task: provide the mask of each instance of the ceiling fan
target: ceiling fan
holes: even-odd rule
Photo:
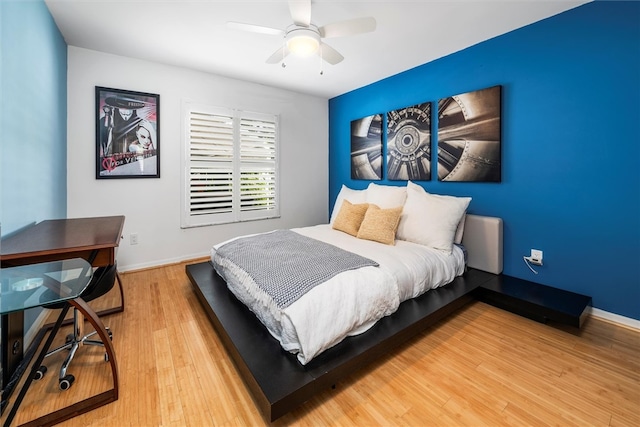
[[[372,17],[366,17],[337,22],[318,27],[311,22],[311,0],[288,0],[289,8],[293,23],[284,30],[244,23],[234,22],[226,22],[229,28],[263,34],[284,36],[284,44],[265,61],[271,65],[282,61],[290,54],[303,57],[316,54],[333,66],[345,59],[339,52],[322,41],[326,38],[341,37],[374,31],[376,27],[376,20]]]

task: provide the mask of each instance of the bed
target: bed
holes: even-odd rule
[[[376,264],[340,272],[310,290],[286,308],[261,314],[254,305],[265,305],[264,298],[252,299],[234,287],[234,269],[221,268],[220,252],[232,242],[243,243],[251,235],[213,246],[211,261],[187,266],[187,272],[196,293],[257,404],[268,419],[274,420],[293,409],[320,391],[330,387],[342,378],[400,344],[473,299],[472,292],[483,283],[502,271],[502,221],[498,218],[466,214],[466,203],[463,210],[464,228],[458,247],[453,241],[449,252],[417,248],[415,242],[396,240],[392,246],[359,238],[335,229],[336,211],[345,200],[352,199],[355,206],[363,195],[341,190],[329,224],[290,230],[295,234],[334,245],[371,260]],[[342,289],[358,282],[357,276],[364,271],[367,283],[380,282],[383,290],[373,296],[374,306],[381,307],[373,316],[358,314],[350,325],[318,343],[293,342],[288,339],[285,325],[293,316],[286,310],[290,307],[299,314],[313,309],[319,296],[333,286]],[[437,275],[414,268],[433,255],[453,262]],[[383,196],[378,200],[369,193],[369,201],[377,201],[376,205],[397,204],[386,189],[375,188]],[[411,265],[411,258],[416,260],[408,270],[399,270],[395,264],[388,265],[396,251],[404,262]],[[318,321],[318,327],[300,334],[313,337],[324,327]],[[409,200],[406,195],[401,201],[405,209]],[[457,232],[460,221],[456,220],[453,231]],[[401,226],[395,225],[398,235],[402,234]],[[375,293],[378,285],[367,286]],[[338,310],[327,317],[335,318]],[[419,280],[432,275],[431,280]],[[297,324],[292,330],[297,335]],[[384,300],[385,293],[392,296]],[[412,229],[404,224],[405,231]],[[220,274],[227,278],[228,284]],[[393,209],[387,206],[383,210]]]

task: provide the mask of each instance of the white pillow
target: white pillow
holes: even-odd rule
[[[461,244],[463,238],[464,228],[466,217],[466,211],[457,226],[454,239],[454,243]],[[413,186],[416,190],[426,192],[424,188],[410,181],[407,182],[407,187],[411,187]],[[433,196],[440,197],[451,197],[449,196],[441,196],[433,194]]]
[[[379,185],[372,182],[369,185],[367,189],[367,203],[376,205],[382,209],[389,209],[403,206],[405,202],[407,192],[405,187],[395,186]]]
[[[461,244],[463,237],[465,223],[466,217],[466,211],[465,213],[458,224],[455,235],[454,239],[454,243],[459,244]]]
[[[334,204],[330,219],[330,224],[334,225],[333,224],[337,216],[341,209],[343,200],[347,200],[353,204],[367,203],[366,196],[367,190],[355,190],[345,186],[346,185],[342,185],[341,189],[338,195]]]
[[[416,243],[451,253],[457,228],[471,200],[471,197],[459,197],[435,195],[429,194],[421,186],[407,183],[407,196],[397,233],[398,239]]]

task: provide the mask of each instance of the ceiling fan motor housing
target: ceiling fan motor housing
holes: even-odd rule
[[[294,54],[303,57],[310,56],[317,52],[321,42],[321,38],[319,30],[315,25],[311,24],[309,27],[305,27],[294,25],[288,28],[285,35],[286,45],[289,51]]]

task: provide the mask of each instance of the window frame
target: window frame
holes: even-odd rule
[[[215,106],[183,100],[182,129],[183,127],[181,172],[182,176],[181,228],[189,228],[277,218],[280,218],[280,195],[279,149],[280,141],[279,116],[274,114],[254,112]],[[192,114],[199,114],[211,116],[216,119],[230,119],[232,123],[232,160],[228,161],[228,152],[220,151],[220,159],[213,159],[206,155],[201,158],[205,160],[194,160],[192,156]],[[193,190],[192,173],[194,167],[212,174],[223,175],[231,170],[231,206],[226,205],[218,212],[197,212],[193,209],[192,188]],[[271,156],[265,154],[264,158],[254,157],[250,160],[242,156],[243,143],[247,143],[248,139],[242,137],[241,128],[243,121],[254,121],[268,123],[266,149],[273,155],[273,160],[268,160]],[[268,199],[269,208],[261,209],[251,209],[251,198],[248,192],[243,192],[241,178],[248,168],[255,170],[264,169],[264,175],[267,179],[261,184],[271,189]],[[224,191],[224,180],[220,177],[219,187]],[[269,135],[272,131],[273,143],[269,146]],[[241,202],[243,195],[245,203],[244,208]],[[221,197],[221,200],[228,202],[228,198]],[[249,206],[245,205],[248,197]]]

